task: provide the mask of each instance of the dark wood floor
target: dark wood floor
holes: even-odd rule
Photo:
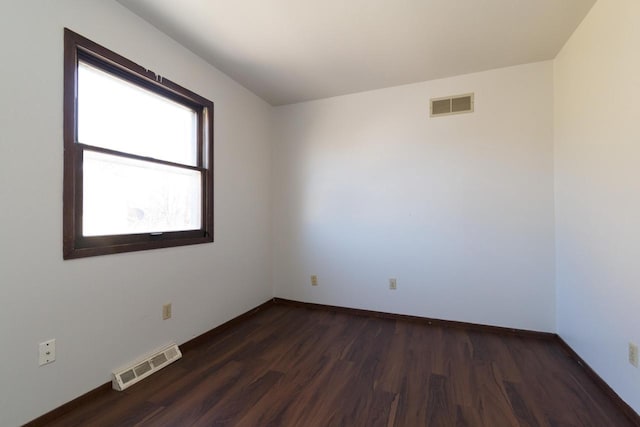
[[[123,392],[110,391],[50,424],[54,426],[283,426],[313,427],[318,426],[488,426],[613,426],[620,427],[632,425],[555,341],[425,325],[407,321],[363,317],[274,304],[206,343],[185,353],[184,358]]]

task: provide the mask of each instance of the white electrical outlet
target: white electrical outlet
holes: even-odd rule
[[[39,364],[40,366],[48,364],[53,362],[56,360],[56,356],[55,339],[50,340],[46,341],[39,344]]]
[[[398,289],[397,288],[397,282],[395,278],[390,278],[389,281],[389,289],[394,290]]]
[[[314,286],[318,286],[318,277],[316,275],[312,275],[311,278],[311,285]]]
[[[638,368],[639,364],[639,359],[638,346],[634,343],[630,342],[629,344],[628,353],[628,359],[630,364],[637,368]]]

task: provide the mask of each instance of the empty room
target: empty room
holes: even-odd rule
[[[0,302],[0,426],[361,426],[365,427],[462,426],[640,426],[640,267],[634,254],[640,254],[640,2],[636,0],[250,0],[246,1],[190,0],[3,0],[0,4]]]

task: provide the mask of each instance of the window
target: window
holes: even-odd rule
[[[65,259],[209,242],[213,242],[213,103],[206,99],[65,28],[64,87],[64,148],[63,255]]]

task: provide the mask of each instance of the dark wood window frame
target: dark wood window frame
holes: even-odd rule
[[[68,259],[133,251],[213,242],[213,103],[205,98],[166,79],[66,28],[64,32],[64,175],[63,200],[63,258]],[[162,165],[177,166],[171,162],[85,145],[77,141],[77,89],[79,60],[89,63],[122,79],[186,106],[196,111],[198,155],[197,165],[190,169],[200,171],[202,179],[202,198],[201,229],[197,230],[84,237],[82,231],[83,187],[83,156],[85,151],[112,154],[127,158],[153,162]]]

